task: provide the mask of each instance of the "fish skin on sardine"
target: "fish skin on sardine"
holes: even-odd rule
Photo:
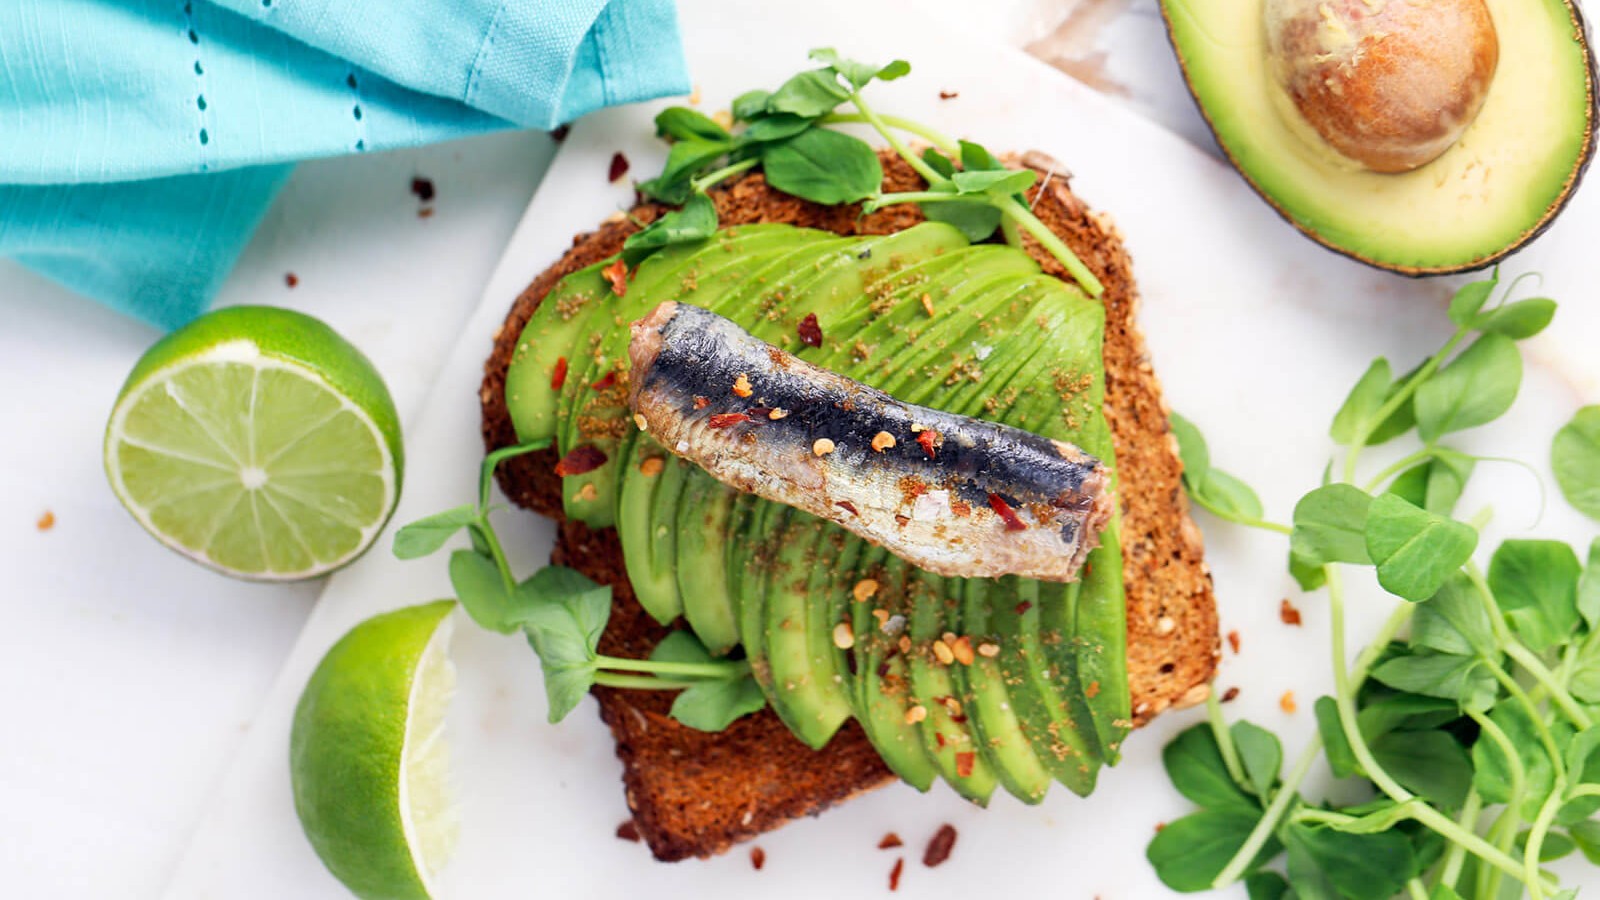
[[[695,463],[723,483],[828,519],[932,573],[957,577],[996,577],[1009,574],[1050,581],[1074,581],[1110,518],[1114,504],[1106,467],[1077,447],[998,423],[900,402],[885,393],[808,362],[751,335],[730,320],[702,308],[668,301],[631,326],[629,403],[636,424],[671,451]]]

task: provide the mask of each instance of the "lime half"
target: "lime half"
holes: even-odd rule
[[[225,574],[261,580],[291,580],[317,576],[351,561],[370,545],[392,512],[399,494],[403,461],[398,414],[380,375],[363,354],[322,322],[300,313],[272,307],[234,307],[214,311],[162,339],[141,358],[120,392],[107,429],[104,456],[111,487],[140,524],[169,547]]]
[[[309,680],[296,708],[290,740],[290,769],[295,806],[307,837],[326,867],[357,896],[369,900],[405,900],[429,897],[429,885],[453,849],[458,826],[448,788],[448,753],[443,731],[456,676],[448,655],[453,600],[444,600],[379,615],[356,626],[330,649]]]

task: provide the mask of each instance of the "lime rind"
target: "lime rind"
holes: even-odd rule
[[[124,389],[107,428],[106,465],[113,490],[143,527],[175,551],[223,573],[258,580],[283,581],[314,577],[345,565],[371,544],[397,502],[399,464],[392,433],[313,367],[266,352],[250,339],[223,339],[159,368],[147,369]],[[247,415],[213,416],[219,410],[245,410]],[[392,402],[379,411],[392,414]]]

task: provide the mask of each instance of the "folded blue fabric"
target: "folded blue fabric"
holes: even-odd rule
[[[405,147],[511,127],[550,129],[602,106],[682,93],[689,88],[672,0],[155,0],[0,0],[0,255],[9,256],[93,298],[167,328],[181,324],[204,310],[296,160]]]

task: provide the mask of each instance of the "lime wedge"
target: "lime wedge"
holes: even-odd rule
[[[145,529],[176,551],[226,574],[260,580],[295,580],[323,574],[356,558],[374,541],[398,500],[403,460],[398,416],[383,380],[364,355],[322,322],[297,312],[269,307],[235,307],[214,311],[158,342],[141,358],[121,390],[108,425],[104,450],[106,470],[115,494]]]
[[[444,737],[445,717],[456,678],[447,652],[454,601],[444,600],[379,615],[356,626],[330,649],[309,680],[296,708],[290,740],[290,769],[295,805],[305,834],[327,868],[357,896],[369,900],[406,900],[429,897],[429,886],[453,848],[458,828],[448,784],[448,746]]]

